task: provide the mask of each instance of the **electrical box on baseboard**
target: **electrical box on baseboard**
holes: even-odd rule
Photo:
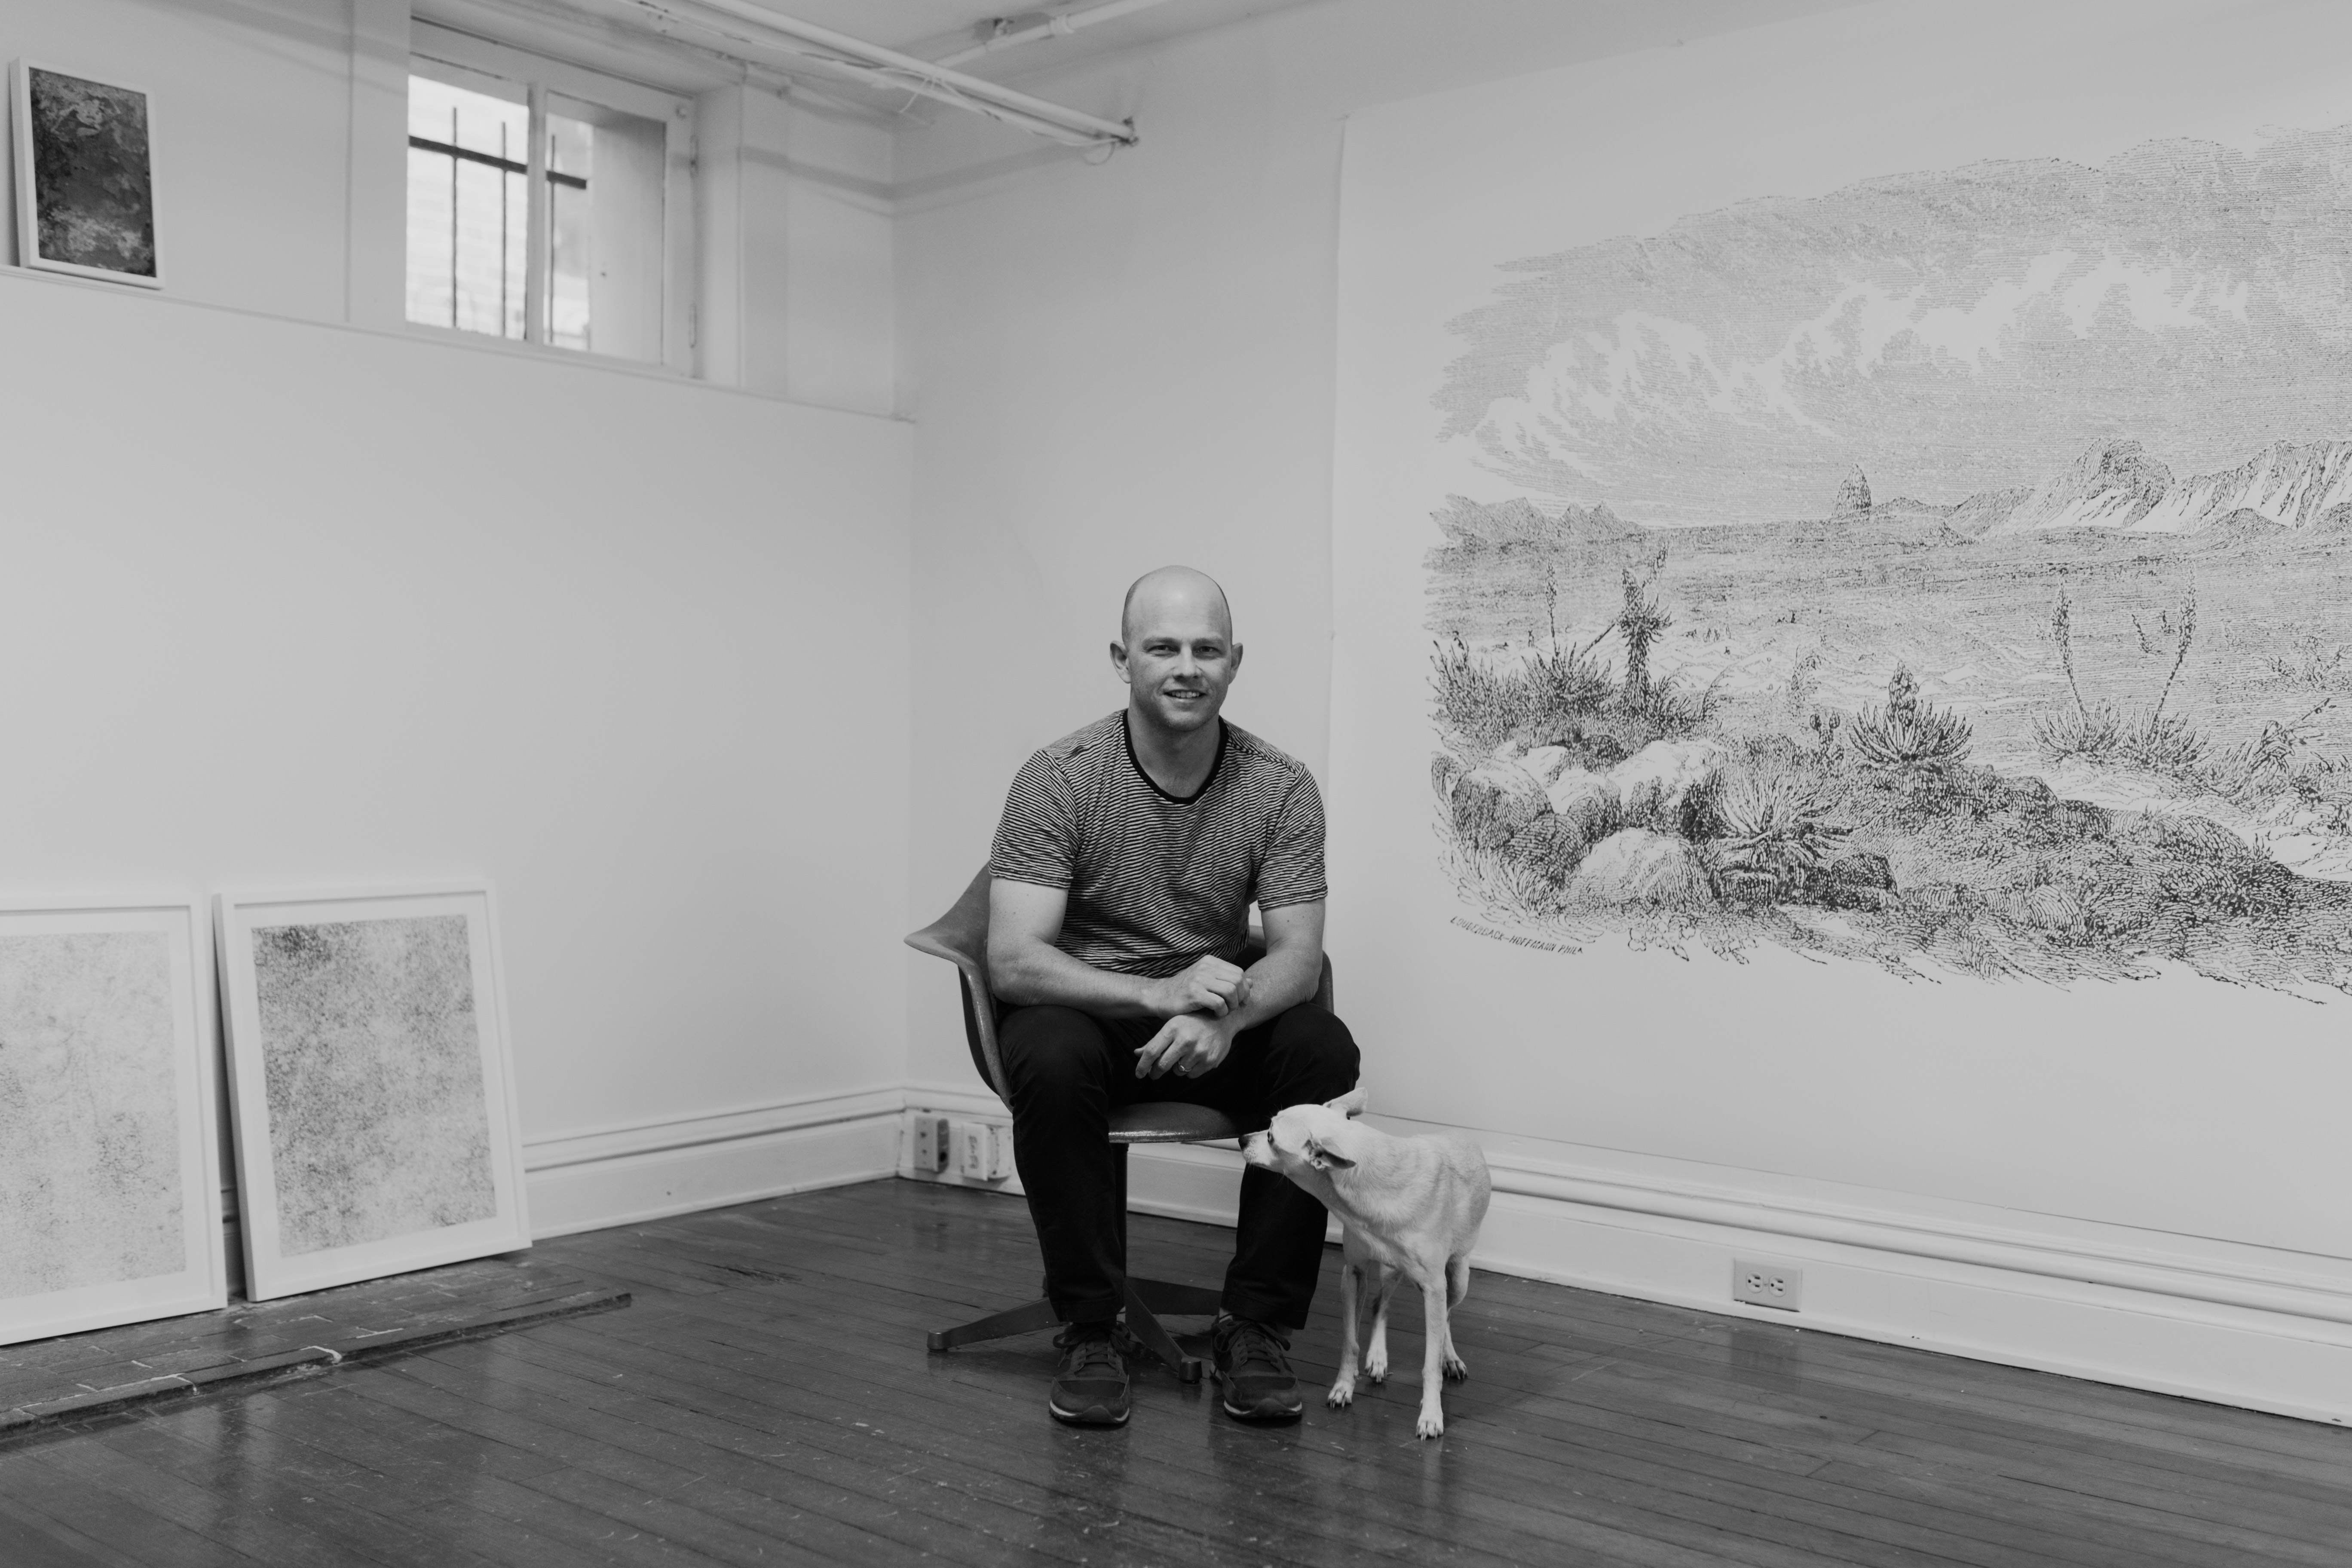
[[[994,1123],[977,1121],[955,1122],[956,1171],[967,1180],[993,1181],[1005,1179],[1013,1173],[1011,1129]]]
[[[1745,1303],[1790,1311],[1801,1310],[1803,1271],[1790,1266],[1735,1258],[1732,1265],[1732,1300]]]
[[[948,1120],[929,1112],[918,1111],[913,1114],[911,1129],[910,1164],[915,1173],[921,1175],[936,1175],[947,1168],[951,1153]]]

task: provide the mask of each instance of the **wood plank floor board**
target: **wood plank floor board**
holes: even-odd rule
[[[951,1507],[936,1510],[953,1546],[944,1554],[961,1561],[1000,1563],[1030,1562],[1045,1557],[1077,1563],[1098,1563],[1108,1560],[1180,1563],[1260,1562],[1264,1554],[1249,1550],[1236,1552],[1199,1530],[1197,1519],[1176,1528],[1140,1516],[1132,1511],[1073,1498],[1056,1500],[1075,1505],[1020,1514],[1008,1528],[982,1530],[964,1509]],[[1326,1555],[1310,1550],[1318,1543],[1308,1542],[1309,1554],[1285,1558],[1296,1562],[1363,1562],[1362,1556]],[[941,1486],[936,1461],[908,1479]],[[727,1457],[742,1459],[739,1450],[720,1447],[716,1464],[723,1469]],[[829,1561],[872,1561],[859,1555],[836,1555]],[[768,1469],[767,1484],[785,1479]],[[871,1468],[871,1455],[853,1460]],[[1107,1555],[1107,1543],[1118,1546],[1116,1556]]]
[[[303,1568],[311,1563],[353,1554],[351,1542],[337,1541],[333,1532],[314,1527],[301,1500],[308,1494],[248,1484],[248,1477],[229,1473],[233,1463],[217,1458],[196,1477],[186,1476],[152,1453],[125,1449],[118,1428],[96,1442],[57,1446],[46,1451],[43,1458],[84,1489],[155,1514],[257,1563]]]
[[[2168,1514],[2187,1513],[2268,1536],[2335,1548],[2352,1563],[2352,1522],[2341,1510],[2306,1510],[2294,1500],[2262,1491],[2243,1495],[2207,1488],[2180,1486],[2176,1471],[2136,1470],[2126,1464],[2099,1460],[2054,1462],[2043,1451],[2002,1455],[1979,1445],[1964,1447],[1881,1432],[1866,1445],[1931,1465],[2021,1479],[2037,1478],[2046,1486],[2138,1508],[2159,1519]]]
[[[1154,1485],[1136,1494],[1127,1491],[1134,1434],[1054,1433],[1052,1462],[1022,1468],[1005,1464],[1003,1435],[977,1430],[967,1411],[950,1410],[940,1420],[915,1422],[884,1468],[1037,1513],[1059,1524],[1076,1516],[1089,1525],[1099,1523],[1103,1491],[1127,1500],[1130,1518],[1157,1516],[1173,1546],[1198,1536],[1202,1503],[1164,1484],[1164,1472],[1154,1471]],[[623,1392],[623,1385],[598,1378],[593,1363],[538,1342],[510,1345],[487,1374],[545,1387],[544,1378],[565,1378],[579,1387],[581,1397],[617,1418],[689,1430],[701,1441],[740,1453],[749,1440],[772,1448],[776,1436],[790,1436],[805,1464],[820,1450],[820,1475],[872,1471],[876,1442],[888,1440],[887,1429],[869,1437],[826,1422],[778,1423],[770,1402],[740,1401],[719,1391],[698,1392],[678,1406],[662,1405],[679,1386],[669,1379],[654,1380],[655,1395]],[[1459,1544],[1394,1531],[1373,1520],[1350,1515],[1328,1531],[1353,1562],[1376,1553],[1414,1562],[1504,1561],[1463,1550]],[[1261,1537],[1288,1521],[1278,1512],[1257,1519]],[[1232,1499],[1209,1499],[1231,1516],[1236,1512]],[[1299,1561],[1318,1559],[1308,1542]]]
[[[650,1373],[656,1385],[689,1391],[697,1410],[727,1411],[756,1422],[762,1407],[778,1402],[777,1388],[798,1390],[818,1407],[835,1410],[842,1442],[871,1449],[872,1440],[840,1433],[856,1413],[870,1414],[877,1384],[869,1377],[843,1378],[811,1357],[767,1357],[748,1374],[735,1363],[693,1362],[682,1352],[688,1336],[681,1332],[660,1350],[634,1346],[619,1350],[617,1362],[599,1362],[597,1345],[582,1346],[581,1367],[626,1363]],[[874,1439],[891,1440],[914,1460],[935,1463],[942,1448],[1004,1467],[1003,1456],[1033,1444],[1042,1414],[1042,1380],[1023,1379],[1035,1390],[1016,1413],[1006,1409],[1000,1393],[940,1378],[911,1391],[927,1398],[933,1410],[895,1405],[888,1429],[875,1433]],[[1186,1529],[1202,1505],[1251,1512],[1215,1484],[1200,1494],[1198,1461],[1177,1452],[1152,1454],[1153,1462],[1170,1466],[1158,1474],[1158,1486],[1169,1495],[1170,1523]],[[1259,1480],[1255,1492],[1287,1492],[1256,1515],[1260,1533],[1295,1523],[1282,1505],[1313,1503],[1311,1489],[1277,1471]],[[1171,1387],[1163,1395],[1143,1391],[1139,1400],[1155,1405],[1164,1397],[1192,1427],[1203,1415],[1199,1394],[1182,1395]],[[1144,1443],[1158,1443],[1169,1435],[1139,1417],[1137,1426],[1113,1438],[1126,1447],[1105,1451],[1123,1460],[1139,1431],[1153,1433]],[[1444,1540],[1421,1539],[1403,1546],[1408,1556],[1444,1551]],[[564,1347],[542,1340],[517,1352],[538,1361]],[[735,1403],[749,1374],[758,1397]],[[804,1441],[824,1442],[824,1432],[796,1428]],[[1071,1450],[1056,1443],[1065,1464]],[[1381,1549],[1370,1541],[1357,1542],[1368,1549]],[[1112,1435],[1080,1435],[1097,1441]]]
[[[1479,1384],[1470,1384],[1470,1387],[1479,1387]],[[1455,1393],[1458,1394],[1458,1392]]]
[[[1116,1433],[1056,1428],[1039,1408],[1055,1353],[1045,1333],[933,1356],[923,1334],[1031,1297],[1040,1268],[1024,1204],[1004,1194],[889,1180],[559,1239],[529,1254],[531,1274],[422,1272],[337,1309],[430,1317],[470,1290],[625,1287],[636,1306],[236,1394],[196,1397],[0,1439],[0,1568],[252,1563],[388,1568],[571,1568],[572,1563],[1069,1565],[1498,1568],[1524,1563],[1706,1568],[2352,1568],[2352,1433],[1747,1320],[1478,1274],[1453,1324],[1473,1380],[1448,1389],[1445,1439],[1416,1440],[1419,1303],[1402,1300],[1391,1330],[1392,1379],[1337,1413],[1319,1405],[1337,1355],[1336,1253],[1293,1357],[1318,1402],[1295,1428],[1246,1429],[1154,1367],[1139,1371],[1134,1424]],[[96,1380],[198,1370],[217,1349],[163,1328],[104,1348],[81,1340],[0,1353],[0,1389],[68,1372]],[[1231,1257],[1230,1231],[1137,1215],[1129,1251],[1139,1274],[1214,1286]],[[271,1313],[270,1333],[299,1333],[300,1303]]]
[[[6,1456],[5,1468],[0,1468],[0,1489],[21,1512],[50,1520],[140,1564],[172,1564],[173,1568],[214,1568],[217,1565],[248,1563],[254,1560],[144,1508],[83,1483],[68,1471],[60,1471],[50,1454],[41,1449],[20,1449]]]
[[[0,1563],[10,1568],[140,1568],[131,1558],[46,1517],[19,1510],[0,1493]]]
[[[1654,1492],[1645,1500],[1654,1506],[1644,1507],[1592,1494],[1573,1504],[1561,1505],[1564,1511],[1606,1526],[1646,1533],[1664,1542],[1687,1532],[1688,1519],[1681,1517],[1694,1509],[1710,1511],[1702,1500]],[[1779,1561],[1770,1548],[1793,1534],[1805,1537],[1809,1544],[1821,1548],[1829,1560],[1866,1562],[1921,1560],[1916,1558],[1890,1559],[1866,1542],[1841,1545],[1823,1534],[1817,1539],[1807,1527],[1784,1521],[1759,1521],[1759,1542],[1750,1548],[1757,1562]],[[730,1357],[714,1363],[736,1375],[761,1375],[761,1362]],[[1399,1433],[1410,1432],[1410,1414],[1400,1414]],[[740,1347],[758,1358],[761,1348],[755,1342]],[[1512,1500],[1507,1491],[1496,1495],[1498,1504],[1508,1505]]]
[[[1987,1517],[2016,1521],[2051,1531],[2106,1542],[2131,1561],[2247,1564],[2275,1563],[2341,1568],[2347,1558],[2341,1546],[2316,1545],[2188,1513],[2150,1509],[2011,1478],[1931,1465],[1881,1452],[1838,1461],[1822,1469],[1817,1479],[1885,1496],[1895,1503],[1925,1502],[1932,1506],[1981,1510]]]
[[[185,1430],[183,1423],[160,1423],[148,1416],[102,1436],[111,1447],[138,1443],[141,1455],[189,1480],[215,1487],[221,1496],[239,1507],[296,1513],[308,1527],[336,1544],[324,1561],[364,1562],[390,1568],[499,1568],[457,1543],[419,1531],[404,1515],[414,1511],[414,1500],[385,1510],[383,1479],[262,1427],[245,1427],[228,1435]],[[237,1473],[223,1478],[215,1468],[224,1456],[235,1459]]]
[[[491,1440],[564,1454],[572,1471],[655,1496],[679,1491],[711,1474],[709,1456],[680,1453],[681,1445],[655,1429],[599,1419],[579,1424],[562,1420],[569,1401],[562,1397],[526,1399],[531,1414],[524,1416],[499,1407],[499,1384],[476,1373],[468,1380],[478,1385],[465,1395],[452,1394],[426,1380],[429,1368],[406,1364],[372,1384],[365,1394],[410,1413]],[[819,1495],[813,1490],[794,1498],[795,1505],[837,1522],[829,1542],[842,1553],[874,1562],[911,1561],[926,1552],[945,1554],[933,1530],[874,1531],[863,1523],[896,1511],[897,1498],[882,1497],[879,1506],[844,1505],[848,1494]],[[893,1549],[893,1542],[912,1549],[903,1553]]]

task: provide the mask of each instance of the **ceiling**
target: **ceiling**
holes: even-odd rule
[[[929,58],[977,43],[986,25],[998,17],[1034,23],[1054,13],[1080,13],[1101,0],[1056,0],[1049,5],[1032,0],[754,0],[768,8],[877,44]],[[1070,36],[1012,48],[958,67],[970,74],[1001,78],[1167,39],[1272,11],[1293,8],[1312,0],[1165,0],[1150,8],[1089,26]]]
[[[513,36],[518,22],[528,22],[562,39],[561,51],[577,63],[676,92],[691,93],[735,79],[735,68],[710,53],[656,40],[628,0],[412,0],[416,19],[529,47],[541,43],[536,35]],[[1104,0],[1058,0],[1049,7],[1015,0],[750,0],[770,10],[930,60],[976,44],[992,18],[1011,16],[1017,25],[1032,24],[1050,14],[1079,14]],[[1146,9],[1087,26],[1069,36],[1013,47],[953,68],[974,76],[1007,81],[1130,48],[1156,44],[1272,12],[1293,9],[1321,0],[1165,0]],[[893,111],[906,109],[905,95],[819,80],[819,89],[834,99]]]

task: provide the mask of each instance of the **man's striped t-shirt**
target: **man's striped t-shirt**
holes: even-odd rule
[[[1137,762],[1122,710],[1040,750],[1015,774],[993,844],[989,868],[995,879],[1066,889],[1069,898],[1056,947],[1095,968],[1155,978],[1178,973],[1204,955],[1237,960],[1246,942],[1248,906],[1269,909],[1325,900],[1324,815],[1315,779],[1302,764],[1254,735],[1222,721],[1218,754],[1202,788],[1188,799],[1170,795],[1150,780]]]

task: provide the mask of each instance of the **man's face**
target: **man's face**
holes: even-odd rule
[[[1190,732],[1213,722],[1241,663],[1242,648],[1233,642],[1221,599],[1217,595],[1178,589],[1139,595],[1131,610],[1125,643],[1112,645],[1113,663],[1131,689],[1131,706],[1148,721],[1171,732]]]

